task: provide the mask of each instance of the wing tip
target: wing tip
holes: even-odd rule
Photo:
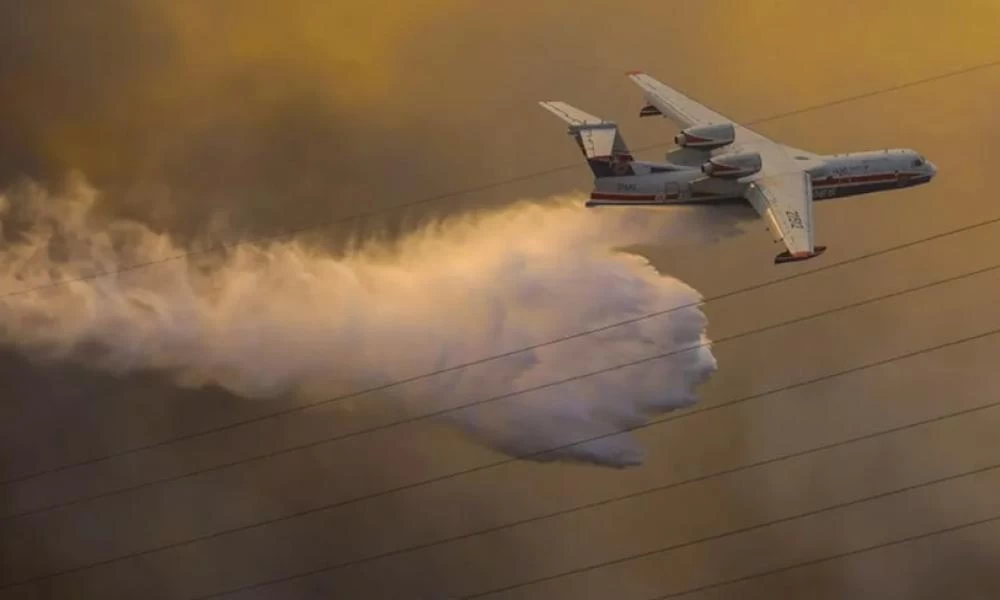
[[[792,262],[797,262],[807,260],[822,255],[826,250],[826,246],[821,246],[817,245],[812,252],[801,252],[793,253],[789,251],[786,251],[779,254],[774,258],[774,264],[782,264]]]

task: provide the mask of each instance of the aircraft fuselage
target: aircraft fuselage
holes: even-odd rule
[[[635,162],[636,174],[631,176],[598,178],[587,206],[614,205],[711,204],[745,202],[744,193],[752,178],[728,179],[706,176],[699,167],[689,164]],[[817,201],[854,196],[908,187],[928,183],[936,173],[934,165],[915,151],[907,149],[894,149],[821,156],[795,157],[808,163],[806,170],[812,181],[812,200]]]

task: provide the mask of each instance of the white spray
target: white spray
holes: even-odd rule
[[[185,249],[140,223],[99,217],[99,194],[79,180],[66,193],[52,194],[37,186],[23,186],[0,197],[0,220],[20,224],[21,230],[0,240],[0,340],[38,357],[78,360],[118,373],[139,369],[163,370],[183,386],[217,385],[250,399],[293,393],[315,401],[352,389],[371,387],[677,306],[685,309],[394,388],[390,396],[398,410],[417,415],[476,402],[476,407],[450,412],[444,417],[482,443],[515,456],[561,447],[557,452],[531,456],[536,460],[580,460],[611,466],[640,464],[641,451],[628,433],[566,447],[570,443],[640,425],[648,416],[694,403],[696,389],[715,369],[696,292],[676,279],[660,275],[641,257],[613,250],[617,246],[688,234],[694,224],[681,213],[633,210],[588,211],[574,198],[517,204],[501,210],[446,219],[387,243],[370,243],[339,257],[294,241],[238,247],[212,260],[180,259],[110,277],[98,277],[23,294],[12,292],[184,253]],[[660,354],[663,358],[491,402],[489,398]]]

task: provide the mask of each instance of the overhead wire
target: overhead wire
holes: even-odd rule
[[[781,278],[732,292],[729,292],[720,296],[702,301],[691,305],[695,306],[712,300],[730,296],[747,291],[764,287],[817,272],[840,266],[889,252],[912,246],[924,242],[952,235],[998,222],[1000,218],[994,218],[954,230],[946,232],[911,242],[858,257],[807,271],[794,274],[790,276]],[[994,62],[940,75],[890,88],[886,88],[879,91],[871,92],[853,97],[831,102],[781,114],[754,121],[748,122],[748,124],[758,123],[779,118],[783,116],[794,114],[798,114],[827,106],[831,106],[851,101],[860,98],[869,97],[883,93],[917,85],[931,81],[948,77],[1000,64],[1000,60]],[[865,304],[918,289],[921,289],[935,285],[939,285],[944,282],[948,281],[952,281],[982,273],[986,271],[996,269],[996,264],[995,266],[958,276],[944,281],[917,287],[912,290],[897,292],[851,305],[816,314],[785,322],[775,325],[739,334],[732,336],[728,339],[739,337],[788,325],[792,323],[817,317],[848,308]],[[591,376],[608,371],[646,362],[667,356],[674,353],[694,350],[698,346],[692,346],[677,351],[635,361],[595,372],[588,373],[571,378],[545,384],[537,388],[531,388],[522,390],[496,398],[487,399],[487,401],[491,401],[510,396],[526,393],[534,390],[561,384],[578,379]],[[1,483],[7,484],[16,482],[50,473],[58,470],[62,470],[107,459],[143,450],[173,442],[209,434],[215,431],[205,431],[180,438],[176,438],[150,446],[130,450],[126,452],[85,462],[49,470],[35,474],[21,477],[14,480],[10,480]],[[551,344],[585,335],[589,335],[598,331],[603,331],[615,326],[620,326],[625,323],[632,322],[646,318],[651,318],[660,314],[665,314],[668,312],[679,310],[683,308],[688,308],[691,306],[682,306],[680,307],[674,307],[670,309],[635,319],[631,319],[627,321],[606,326],[593,331],[583,332],[575,334],[556,340],[533,346],[528,349],[532,349]],[[0,589],[5,589],[8,587],[22,585],[43,579],[47,579],[72,572],[92,568],[99,565],[126,559],[132,556],[124,556],[100,563],[96,563],[68,571],[65,571],[44,576],[39,578],[17,582],[0,587]],[[497,358],[514,354],[525,351],[526,349],[519,349],[505,354],[487,358],[467,364],[450,368],[441,372],[463,368],[477,364],[481,364],[490,360],[494,360]],[[89,276],[85,279],[92,279],[103,276],[110,276],[130,270],[149,266],[156,263],[150,263],[145,265],[135,265],[111,272]],[[187,541],[138,553],[136,556],[143,555],[158,551],[178,545],[184,545],[197,542],[208,538],[199,538]],[[517,178],[517,180],[528,178],[537,177],[547,173],[565,169],[573,167],[571,165],[553,170],[528,175],[521,178]],[[465,473],[465,472],[455,474],[447,475],[434,480],[430,480],[411,485],[406,487],[414,487],[417,485],[424,485],[441,479],[454,477]],[[996,334],[997,330],[992,331],[954,343],[963,343],[979,337],[983,337]],[[525,457],[519,457],[488,465],[483,467],[479,467],[473,470],[480,470],[483,468],[488,468]],[[36,290],[21,290],[16,292],[0,295],[0,299],[13,295],[30,292]],[[421,420],[438,416],[443,413],[432,413],[418,417],[412,420]],[[469,409],[477,404],[471,404],[453,408],[448,411]],[[404,423],[409,421],[394,423],[381,426],[375,429],[382,429]],[[493,184],[489,184],[489,187],[498,187],[511,181],[510,179],[505,182],[500,182]],[[215,537],[233,532],[235,530],[229,530],[206,537]],[[347,503],[359,502],[368,498],[366,497],[350,499]],[[369,390],[353,393],[350,397],[378,390]],[[408,380],[411,381],[431,376],[438,373],[424,375]],[[403,488],[399,488],[376,494],[381,495],[398,491]],[[581,440],[570,445],[573,446],[585,443],[593,440]],[[335,440],[340,438],[334,438],[320,442],[309,444],[310,446]],[[680,415],[678,418],[682,418],[691,414],[697,414],[697,412],[694,411]],[[183,257],[181,255],[156,262],[163,262]],[[542,454],[552,452],[558,449],[548,449],[536,454]],[[350,436],[359,435],[370,431],[355,432],[347,435]],[[617,435],[629,430],[625,430],[617,432],[600,437],[606,437],[612,435]],[[310,408],[310,406],[297,407],[292,411],[303,410],[306,408]],[[238,423],[223,428],[227,429],[247,423]],[[469,193],[469,191],[461,191],[450,195],[459,195],[465,193]],[[242,460],[225,466],[231,466],[234,464],[239,464],[248,461]],[[252,240],[238,242],[238,244],[252,243]],[[290,517],[284,517],[277,520],[285,520],[299,515],[295,515]],[[128,488],[130,489],[120,491],[115,493],[123,493],[135,488]],[[675,419],[662,419],[657,422],[670,421]],[[921,353],[934,350],[932,349],[926,349],[917,353]],[[352,219],[360,218],[366,215],[349,217]],[[905,357],[897,357],[889,360],[900,360]],[[636,429],[654,424],[650,423],[636,428]],[[162,483],[165,481],[158,481],[148,484],[152,485],[156,483]],[[258,460],[264,457],[256,457],[249,460]],[[253,526],[260,526],[268,523],[253,524]],[[264,418],[272,418],[279,415],[271,415]],[[717,340],[713,343],[719,343],[725,340]],[[257,242],[266,238],[256,238]],[[284,453],[293,450],[285,450],[279,453]],[[198,473],[191,473],[184,476],[190,476]],[[397,382],[389,385],[398,385],[401,383]],[[210,250],[205,250],[198,253],[208,252]],[[68,280],[60,283],[70,283]],[[314,225],[309,228],[315,228],[318,226]],[[224,468],[224,466],[211,469]],[[327,402],[334,401],[335,399],[326,401]],[[316,512],[314,509],[308,512]],[[479,189],[490,189],[488,187]],[[279,235],[290,235],[287,233]],[[53,287],[51,285],[43,287]],[[303,229],[296,231],[305,231]],[[221,249],[220,246],[215,249]],[[332,508],[332,506],[323,508]],[[430,201],[426,199],[422,201]],[[656,145],[650,147],[656,147]]]
[[[1000,521],[1000,515],[996,515],[904,537],[815,559],[795,563],[741,577],[690,588],[685,590],[655,597],[648,600],[665,600],[752,580],[767,576],[816,565],[895,546],[899,546],[921,540],[926,539],[994,523]],[[996,469],[999,465],[993,465],[991,469]]]
[[[433,371],[321,400],[297,405],[261,415],[194,432],[80,461],[17,476],[0,481],[0,485],[11,485],[64,471],[115,459],[181,442],[208,436],[244,426],[375,393],[389,390],[396,387],[549,346],[577,339],[668,314],[770,287],[778,284],[827,271],[926,243],[946,238],[1000,223],[1000,216],[981,221],[832,263],[705,298],[699,301],[682,304],[542,342]],[[396,424],[404,424],[409,421],[400,421]]]
[[[0,524],[21,518],[128,493],[158,485],[227,469],[240,465],[259,461],[404,425],[429,420],[450,414],[479,407],[506,399],[638,365],[755,335],[897,297],[963,280],[1000,269],[1000,262],[979,269],[876,296],[738,333],[590,371],[462,404],[380,424],[230,461],[184,473],[150,480],[137,484],[79,498],[6,515],[0,518]],[[556,448],[507,459],[443,476],[448,478],[500,465],[516,460],[544,455],[562,449]],[[618,435],[623,431],[616,431],[613,435]],[[594,439],[609,437],[605,435]]]
[[[104,278],[198,255],[203,255],[256,243],[283,238],[368,218],[450,198],[482,192],[519,182],[527,181],[559,172],[583,167],[582,162],[562,165],[507,178],[497,181],[442,193],[358,214],[316,222],[268,235],[255,236],[233,242],[217,244],[204,248],[176,254],[158,259],[76,277],[67,278],[23,289],[0,293],[2,299],[69,284]],[[993,60],[903,83],[789,111],[758,118],[743,122],[747,126],[759,124],[876,96],[928,83],[958,76],[1000,65],[1000,60]],[[669,146],[673,142],[660,142],[634,148],[634,152]]]
[[[903,249],[919,244],[954,235],[1000,222],[1000,216],[909,242],[730,291],[692,303],[687,303],[496,354],[318,401],[300,404],[253,417],[151,443],[140,445],[99,456],[19,475],[0,481],[0,485],[10,485],[63,471],[114,459],[180,442],[211,435],[243,426],[304,411],[309,409],[391,389],[399,386],[572,340],[749,292]],[[1000,65],[1000,59],[888,87],[748,121],[747,125],[758,124],[900,90]],[[285,236],[292,233],[284,233],[269,237],[258,237],[254,239],[173,256],[160,260],[61,282],[68,283],[99,278],[183,258],[189,256]],[[499,187],[508,183],[534,178],[579,165],[567,165],[465,190],[415,201],[419,203]],[[52,284],[0,295],[0,299],[57,285]],[[295,229],[296,233],[325,226],[314,224],[306,228]],[[347,218],[356,219],[380,213],[375,211]],[[670,144],[660,143],[636,149],[645,150]],[[412,204],[396,205],[396,209],[408,207]]]
[[[654,493],[668,489],[800,457],[997,407],[1000,401],[987,404],[822,446],[777,457],[698,477],[539,516],[445,539],[400,549],[302,573],[221,592],[197,597],[191,600],[206,600],[273,585],[333,570],[432,547],[567,514],[596,508],[604,505]],[[907,493],[928,487],[1000,469],[998,463],[839,503],[754,525],[574,570],[484,592],[461,596],[459,600],[470,600],[644,557],[702,543],[713,541],[772,526]],[[665,600],[847,557],[999,521],[1000,515],[996,515],[824,557],[771,569],[740,577],[691,588],[657,597],[649,600]],[[911,357],[998,334],[1000,329],[993,329],[979,334],[834,374],[836,376]],[[871,96],[877,93],[854,96],[844,102]],[[968,274],[969,276],[997,268],[994,266]],[[591,438],[565,446],[575,446],[597,438]],[[822,269],[795,274],[801,276]],[[684,417],[697,413],[693,411],[679,416]],[[649,423],[631,430],[656,424]],[[797,113],[783,113],[783,117]],[[823,381],[831,376],[818,378]],[[656,422],[673,420],[668,418]]]
[[[114,557],[50,573],[10,582],[0,585],[0,590],[28,585],[134,558],[144,557],[162,551],[193,544],[233,533],[257,528],[364,501],[447,480],[478,471],[482,471],[515,461],[538,456],[601,439],[724,408],[776,393],[798,388],[863,370],[868,369],[999,334],[1000,327],[944,343],[850,368],[803,382],[799,382],[716,405],[691,410],[632,427],[527,454],[521,455],[373,493],[298,511],[294,513],[218,531],[208,534]],[[882,299],[903,295],[909,291],[897,291],[885,295],[793,320],[797,322],[875,302]],[[1000,264],[932,283],[919,286],[910,291],[929,288],[1000,268]],[[757,333],[789,324],[789,322],[754,330]],[[585,378],[594,373],[575,376],[565,381]],[[652,357],[630,362],[634,364],[656,359]],[[606,372],[620,366],[601,370]],[[750,333],[737,334],[743,336]]]
[[[679,482],[603,500],[585,505],[449,538],[389,552],[299,574],[209,595],[199,596],[191,600],[206,600],[225,596],[379,559],[424,549],[575,512],[592,509],[608,504],[668,489],[804,456],[997,407],[1000,401],[987,404],[826,445]],[[928,487],[1000,469],[998,463],[855,499],[706,537],[534,580],[484,592],[461,596],[459,600],[470,600],[644,557],[702,543],[713,541],[772,526],[907,493]],[[807,561],[803,561],[737,578],[712,583],[656,597],[649,600],[665,600],[830,561],[1000,521],[1000,514],[991,517],[980,519]],[[998,334],[1000,329],[994,329],[969,337],[876,363],[883,364]],[[842,101],[846,102],[878,94],[882,91],[853,97]],[[787,116],[816,109],[810,108],[780,115]],[[995,266],[967,274],[972,275],[995,269]],[[796,274],[800,276],[825,269],[821,268]],[[569,447],[592,441],[593,439],[566,445]],[[684,417],[697,413],[693,411],[680,416]],[[912,83],[891,89],[909,87]],[[655,423],[650,423],[633,429],[649,426]],[[875,365],[866,365],[861,368],[870,368]],[[676,419],[661,419],[662,422]],[[578,337],[587,333],[571,336]]]
[[[437,540],[325,566],[300,573],[253,584],[219,593],[196,597],[190,600],[204,600],[280,584],[307,577],[444,545],[571,514],[587,511],[616,503],[719,478],[758,468],[788,461],[940,422],[1000,407],[1000,400],[986,404],[831,443],[689,478],[548,513]],[[464,600],[507,591],[585,571],[590,568],[581,568],[575,570],[461,597]],[[723,534],[649,552],[653,554],[726,536],[746,532],[759,527],[748,527]],[[975,473],[980,470],[976,470],[936,481],[934,483]],[[641,554],[628,559],[641,558],[648,554]],[[785,520],[807,516],[800,514]],[[765,524],[777,524],[780,520]],[[993,465],[986,470],[998,468]]]
[[[515,590],[571,576],[633,561],[697,545],[716,541],[786,523],[891,497],[898,496],[921,489],[973,476],[1000,470],[1000,462],[987,465],[874,494],[840,502],[778,518],[683,542],[672,544],[566,571],[559,573],[477,593],[460,596],[457,600],[471,600]],[[693,588],[658,598],[663,598],[705,590],[718,585]],[[1000,515],[988,519],[975,521],[976,524],[1000,519]],[[992,402],[992,407],[1000,404]],[[808,564],[815,561],[808,561],[802,564]],[[881,433],[870,437],[879,437]]]

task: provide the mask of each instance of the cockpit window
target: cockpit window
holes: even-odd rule
[[[912,166],[917,167],[923,166],[924,163],[923,160],[918,158],[912,161]]]

